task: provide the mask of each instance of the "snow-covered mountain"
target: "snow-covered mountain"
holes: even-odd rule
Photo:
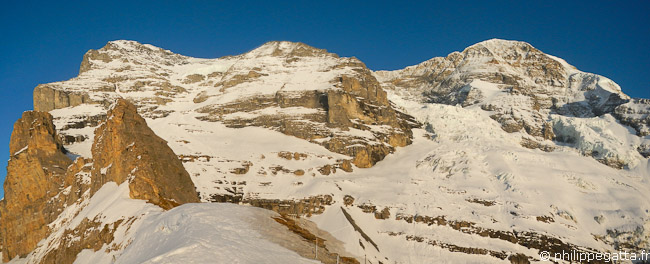
[[[616,83],[600,75],[582,72],[561,59],[545,54],[527,43],[494,39],[478,43],[460,51],[396,71],[372,71],[356,58],[345,58],[301,43],[270,42],[244,54],[214,59],[190,58],[148,44],[119,40],[85,54],[77,78],[36,86],[33,109],[51,114],[26,114],[15,126],[2,211],[3,260],[32,263],[51,261],[85,263],[172,263],[209,260],[221,262],[309,262],[319,248],[319,261],[327,263],[366,261],[373,263],[524,263],[540,261],[539,252],[587,252],[638,251],[650,249],[650,100],[629,98]],[[188,184],[169,183],[166,176],[155,176],[158,163],[175,163],[167,154],[147,159],[150,153],[166,149],[141,126],[151,128],[180,160],[203,203],[229,202],[241,205],[198,204],[185,194]],[[38,225],[39,231],[21,239],[12,223],[19,223],[30,218],[34,225],[19,225],[22,231]],[[128,112],[129,105],[119,97],[136,105],[138,114]],[[47,174],[63,179],[50,185]],[[44,142],[50,145],[46,150],[32,150]],[[139,125],[137,114],[145,118],[145,125]]]

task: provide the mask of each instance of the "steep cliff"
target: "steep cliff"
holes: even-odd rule
[[[5,197],[0,204],[0,213],[2,217],[0,225],[3,248],[3,261],[7,261],[17,256],[25,257],[36,248],[38,242],[48,237],[53,231],[51,225],[68,205],[82,203],[108,182],[122,183],[128,180],[131,198],[145,200],[166,209],[190,202],[199,202],[198,197],[189,175],[178,158],[162,139],[157,136],[148,128],[144,119],[138,115],[135,106],[123,100],[118,100],[109,112],[109,116],[95,133],[97,139],[93,145],[93,160],[81,157],[73,161],[73,155],[67,153],[53,123],[53,116],[46,112],[28,111],[15,123],[10,144],[11,157],[7,169],[7,178],[4,185]],[[94,235],[89,234],[63,248],[52,251],[43,258],[43,262],[72,263],[83,246],[75,247],[71,245],[84,245],[95,244],[99,246],[112,241],[111,230],[106,230]],[[88,219],[85,226],[77,227],[77,232],[88,232],[99,227],[92,219]]]
[[[69,81],[40,85],[34,91],[34,109],[45,111],[84,104],[99,104],[105,107],[113,100],[120,97],[128,98],[136,105],[143,116],[153,118],[165,117],[174,111],[165,106],[178,102],[181,97],[192,95],[194,112],[202,114],[196,118],[211,122],[221,121],[230,127],[259,126],[274,130],[319,144],[332,151],[349,156],[349,161],[362,168],[370,167],[400,147],[410,144],[412,139],[411,128],[419,126],[411,117],[396,110],[390,105],[382,88],[370,70],[357,58],[340,58],[335,54],[300,43],[282,42],[269,42],[245,54],[212,60],[190,58],[155,47],[130,41],[115,41],[98,50],[91,50],[84,56],[79,76]]]
[[[146,200],[165,209],[170,209],[183,203],[199,202],[198,196],[189,175],[174,152],[167,146],[167,142],[156,135],[147,125],[145,120],[138,115],[136,107],[127,101],[120,98],[109,110],[106,122],[99,126],[96,130],[92,150],[94,165],[92,187],[92,194],[98,190],[107,182],[111,181],[120,184],[128,180],[131,198]]]
[[[454,52],[445,57],[436,57],[416,65],[393,71],[379,71],[375,73],[385,88],[406,99],[423,103],[435,103],[482,109],[490,114],[490,118],[500,123],[503,130],[509,133],[522,132],[526,134],[521,141],[521,146],[549,151],[554,149],[552,141],[565,138],[561,135],[556,139],[556,133],[562,133],[562,129],[553,127],[560,115],[570,118],[589,118],[600,117],[611,114],[622,122],[632,125],[642,134],[645,128],[645,120],[641,115],[646,112],[641,101],[628,102],[631,98],[623,93],[617,84],[605,77],[599,75],[580,71],[561,59],[544,53],[526,42],[492,39],[475,44],[460,52]],[[622,154],[617,154],[607,157],[596,154],[594,158],[615,168],[636,165],[634,161]],[[587,149],[582,154],[590,156],[599,149]],[[571,145],[576,142],[563,142]]]
[[[634,128],[639,136],[646,136],[650,135],[650,99],[638,99],[634,98],[630,102],[620,105],[614,109],[613,114],[619,120],[624,124],[628,125]]]
[[[37,243],[49,234],[48,224],[57,217],[64,205],[65,200],[58,196],[66,188],[65,184],[66,172],[72,161],[66,155],[61,141],[52,122],[52,116],[45,112],[28,111],[23,113],[22,117],[15,123],[10,142],[10,149],[11,157],[8,162],[6,179],[4,184],[5,196],[0,205],[0,214],[2,218],[0,225],[3,248],[3,258],[5,262],[16,256],[24,257],[28,253],[34,249]]]
[[[404,147],[412,142],[411,128],[419,126],[412,117],[397,111],[391,106],[384,91],[370,70],[360,61],[355,58],[341,58],[334,54],[301,43],[279,42],[270,42],[252,51],[233,58],[235,62],[221,75],[221,81],[216,83],[214,88],[201,93],[197,100],[207,105],[199,108],[196,112],[209,114],[199,118],[208,121],[222,121],[229,127],[258,126],[268,128],[321,145],[331,151],[352,157],[351,162],[359,168],[369,168],[399,147]]]

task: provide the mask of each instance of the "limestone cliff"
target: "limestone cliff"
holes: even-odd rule
[[[131,41],[114,41],[97,50],[90,50],[83,56],[79,76],[67,81],[39,85],[34,91],[34,106],[36,110],[46,111],[87,104],[97,104],[106,107],[117,98],[125,97],[136,105],[140,114],[147,118],[163,118],[176,111],[168,105],[184,101],[183,97],[192,97],[193,111],[202,115],[196,117],[203,121],[222,122],[231,127],[259,126],[274,130],[318,144],[334,152],[349,156],[345,160],[363,168],[369,168],[399,147],[409,145],[412,140],[411,128],[419,126],[413,118],[396,110],[388,101],[386,93],[371,71],[359,59],[340,57],[333,53],[304,44],[282,41],[272,41],[244,54],[216,59],[197,59],[184,56],[156,47]],[[187,68],[199,68],[197,72],[182,70]]]
[[[643,99],[635,98],[626,103],[619,106],[614,109],[613,114],[621,123],[628,125],[634,128],[639,136],[645,136],[650,135],[650,99]]]
[[[31,251],[39,241],[47,236],[49,231],[47,225],[59,214],[64,202],[56,197],[65,187],[66,169],[73,163],[65,154],[62,143],[57,134],[50,113],[29,111],[23,113],[22,118],[15,123],[11,138],[10,147],[11,156],[7,168],[7,175],[4,185],[5,197],[0,203],[0,214],[2,218],[0,225],[3,248],[3,260],[7,261],[16,256],[23,256]]]
[[[371,167],[399,147],[403,147],[412,143],[412,128],[420,126],[413,118],[394,109],[388,100],[385,92],[371,71],[362,62],[355,58],[340,58],[335,54],[300,43],[280,42],[269,42],[248,53],[237,56],[237,62],[221,75],[221,81],[214,84],[216,90],[200,93],[194,102],[208,104],[199,108],[196,112],[209,114],[199,118],[206,121],[220,121],[231,127],[258,126],[268,128],[321,145],[331,151],[352,157],[351,162],[358,167],[365,168]],[[252,86],[264,86],[279,80],[277,88],[265,89],[264,94],[255,93],[249,94],[246,90]],[[226,94],[240,94],[236,100],[225,102],[219,99]],[[313,76],[315,83],[303,82],[299,75]],[[244,117],[234,113],[248,113]]]
[[[79,157],[74,161],[67,155],[53,122],[53,116],[46,112],[28,111],[15,123],[10,144],[11,157],[7,169],[7,177],[4,185],[5,197],[0,203],[0,234],[2,242],[3,261],[8,261],[17,256],[24,257],[36,247],[37,243],[48,236],[51,231],[48,225],[53,222],[66,206],[89,197],[108,181],[119,183],[129,180],[130,196],[135,199],[142,199],[166,209],[185,203],[199,201],[194,185],[180,161],[166,143],[148,128],[144,119],[137,114],[135,106],[124,100],[118,100],[109,113],[108,119],[96,130],[96,139],[93,145],[93,159]],[[69,253],[64,249],[48,254],[46,259],[60,263],[73,262],[78,252]],[[74,243],[96,244],[101,246],[106,240],[89,241],[98,237],[90,236]],[[71,247],[80,250],[84,247]],[[90,195],[83,195],[90,190]]]
[[[94,162],[92,189],[93,193],[110,180],[120,184],[128,180],[131,198],[146,200],[165,209],[169,209],[184,203],[199,202],[197,194],[189,175],[178,158],[163,139],[157,136],[147,125],[145,120],[138,114],[135,106],[127,101],[120,98],[112,107],[108,113],[107,121],[95,131],[95,138],[92,150]]]
[[[90,99],[88,94],[83,92],[70,92],[58,90],[51,87],[47,85],[38,85],[35,89],[33,94],[34,104],[34,109],[37,111],[43,111],[45,112],[60,108],[72,106],[76,106],[85,103],[93,103]]]

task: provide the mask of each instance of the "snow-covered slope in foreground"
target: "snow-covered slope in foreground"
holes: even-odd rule
[[[101,225],[116,223],[113,243],[105,244],[100,250],[85,249],[79,254],[75,263],[229,263],[319,263],[301,257],[296,253],[269,240],[281,240],[300,244],[300,238],[285,227],[273,220],[278,214],[271,211],[253,207],[228,204],[186,204],[167,211],[143,201],[129,198],[128,184],[117,185],[111,182],[106,184],[88,201],[68,207],[51,226],[56,231],[46,240],[42,241],[37,249],[25,259],[16,259],[10,263],[38,263],[46,252],[55,248],[66,247],[63,230],[77,227],[85,218],[97,220]]]

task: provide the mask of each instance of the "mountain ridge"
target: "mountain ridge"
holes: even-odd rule
[[[537,252],[637,250],[647,248],[650,240],[650,200],[646,194],[648,190],[650,105],[647,100],[628,98],[616,83],[599,75],[581,72],[561,59],[547,55],[527,43],[494,39],[396,71],[373,71],[357,58],[347,58],[297,42],[271,41],[243,54],[212,59],[192,58],[146,44],[129,41],[113,41],[84,55],[78,76],[67,81],[38,85],[34,91],[34,109],[51,113],[51,120],[66,152],[79,156],[75,169],[89,170],[98,175],[113,173],[110,164],[83,162],[102,153],[92,148],[115,100],[129,101],[145,121],[141,123],[162,139],[183,165],[201,202],[228,202],[266,208],[283,215],[305,220],[298,229],[286,220],[274,220],[305,239],[325,236],[341,241],[338,245],[323,242],[322,250],[358,259],[364,256],[373,261],[420,262],[439,257],[461,261],[526,263],[538,259]],[[110,240],[92,240],[94,253],[87,251],[79,256],[103,256],[100,249],[114,248],[104,255],[118,258],[129,244],[120,230],[128,225],[137,226],[146,218],[124,215],[123,221],[107,228]],[[108,223],[93,221],[98,215],[88,214],[87,223],[62,212],[46,241],[57,241],[62,235]],[[25,256],[29,262],[44,262],[44,252],[54,252],[44,243]],[[93,198],[89,196],[76,200],[75,210],[82,210]],[[79,252],[66,255],[65,261],[74,261]],[[146,179],[156,178],[147,170],[140,176]],[[129,160],[118,171],[131,171]],[[111,138],[127,137],[127,133],[118,131]],[[119,183],[106,189],[124,188]],[[303,257],[310,255],[291,247]],[[170,198],[163,191],[160,201]],[[150,195],[140,199],[155,201]],[[117,149],[134,147],[118,145]]]

